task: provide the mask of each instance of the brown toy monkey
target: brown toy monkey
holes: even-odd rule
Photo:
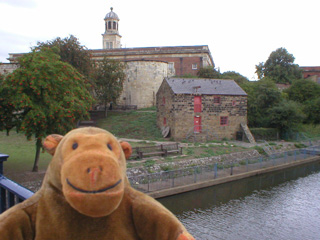
[[[6,211],[0,215],[0,240],[6,240],[115,240],[195,240],[174,215],[154,199],[131,188],[126,175],[126,160],[130,155],[132,151],[130,144],[125,142],[119,143],[111,133],[98,128],[80,128],[69,132],[66,136],[56,135],[49,135],[44,142],[44,147],[53,157],[46,174],[41,189],[30,198]]]

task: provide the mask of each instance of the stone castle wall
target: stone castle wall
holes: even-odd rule
[[[148,107],[155,106],[156,102],[156,94],[164,78],[168,76],[168,63],[161,61],[144,61],[130,61],[126,62],[126,79],[123,87],[123,91],[117,103],[119,105],[135,105],[139,108],[143,108]]]
[[[0,74],[5,75],[11,73],[18,68],[19,65],[18,64],[8,63],[0,63]]]

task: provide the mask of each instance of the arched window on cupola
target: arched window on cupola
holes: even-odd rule
[[[111,21],[108,21],[108,29],[109,29],[113,28],[111,26]]]
[[[117,27],[116,25],[117,25],[115,21],[113,21],[113,29],[115,29],[116,31]]]

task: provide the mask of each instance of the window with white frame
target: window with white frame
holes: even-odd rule
[[[169,62],[168,65],[169,71],[173,71],[174,69],[174,62]]]

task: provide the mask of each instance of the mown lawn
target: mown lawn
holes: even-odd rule
[[[16,172],[31,171],[33,166],[35,155],[35,140],[28,141],[24,135],[16,132],[15,131],[11,131],[8,137],[5,132],[0,132],[0,153],[9,155],[8,160],[4,164],[4,172]],[[51,159],[51,155],[47,153],[41,153],[40,156],[39,166],[39,170],[46,170],[47,166]]]

